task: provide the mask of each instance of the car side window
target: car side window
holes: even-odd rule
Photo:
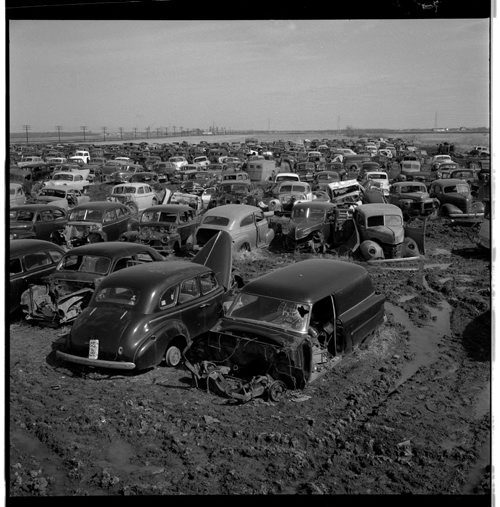
[[[178,301],[180,304],[196,298],[200,296],[200,291],[197,278],[191,278],[193,279],[186,280],[181,283]]]
[[[146,252],[139,252],[135,257],[138,263],[151,262],[152,262],[155,260],[151,254],[152,253]]]
[[[26,270],[29,270],[46,265],[52,264],[52,261],[47,253],[48,252],[38,252],[36,253],[28,254],[24,256],[24,263]]]
[[[116,217],[116,211],[114,210],[110,210],[106,212],[105,211],[103,218],[103,222],[106,223],[112,222]]]
[[[145,191],[144,187],[139,187],[138,190],[138,194],[144,194],[145,192]]]
[[[160,310],[166,309],[171,307],[175,305],[177,301],[177,296],[179,288],[179,286],[175,286],[168,289],[167,290],[160,298],[160,302],[159,304]]]
[[[207,273],[205,274],[200,276],[200,280],[201,292],[204,295],[209,293],[216,289],[218,286],[218,282],[216,277],[214,273]]]
[[[65,217],[65,213],[61,210],[54,209],[53,211],[52,209],[52,214],[55,220],[60,219],[66,218]]]
[[[20,258],[13,258],[15,259],[10,259],[9,265],[9,269],[10,275],[12,275],[22,273],[22,268]]]
[[[253,214],[250,214],[242,219],[240,223],[240,227],[244,227],[253,224],[254,221]]]
[[[49,253],[50,257],[51,257],[53,262],[56,263],[60,261],[63,256],[64,255],[60,252],[55,250],[50,250]]]

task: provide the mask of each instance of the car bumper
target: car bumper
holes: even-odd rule
[[[131,370],[136,368],[135,363],[129,362],[113,361],[93,359],[88,358],[74,355],[60,351],[56,351],[56,357],[65,361],[88,366],[110,369],[125,370]]]
[[[470,223],[474,223],[483,221],[484,217],[484,212],[479,213],[451,213],[448,215],[451,221],[457,222]]]

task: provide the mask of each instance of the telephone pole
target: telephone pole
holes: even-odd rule
[[[119,128],[120,136],[121,140],[123,140],[123,128],[121,127]]]
[[[106,135],[107,127],[102,127],[103,135],[103,139],[105,142],[106,138]]]
[[[132,130],[134,130],[134,140],[137,136],[137,127],[136,127]]]
[[[31,128],[31,125],[23,125],[22,129],[23,128],[25,130],[26,134],[26,143],[27,145],[29,141],[28,132]]]
[[[81,126],[80,128],[83,132],[83,137],[85,143],[86,140],[86,134],[87,126]]]
[[[58,125],[56,127],[58,134],[58,141],[60,144],[61,140],[61,132],[62,126]]]
[[[149,125],[146,129],[147,138],[149,139],[150,128]]]

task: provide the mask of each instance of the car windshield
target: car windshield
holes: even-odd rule
[[[205,216],[202,223],[206,225],[208,225],[227,226],[229,223],[229,219],[225,217],[217,216]]]
[[[229,184],[221,184],[219,188],[224,192],[241,192],[239,193],[247,192],[249,188],[247,185],[239,183],[233,183]]]
[[[135,306],[139,298],[139,293],[137,290],[125,287],[107,287],[99,289],[95,296],[95,302],[98,303],[115,304],[131,306]]]
[[[401,216],[395,215],[379,215],[375,216],[371,216],[367,218],[367,227],[383,226],[390,227],[401,227],[403,224]]]
[[[307,331],[310,312],[310,306],[308,305],[260,295],[256,295],[245,293],[240,293],[228,311],[227,316],[231,318],[239,319],[243,319],[260,323],[264,322],[268,325],[282,329],[287,330],[304,333]]]
[[[306,219],[315,220],[315,221],[319,220],[323,220],[325,216],[324,210],[311,208],[308,207],[304,208],[300,207],[298,208],[294,208],[292,214],[292,219],[298,220],[302,219],[302,220]]]
[[[457,193],[467,195],[469,194],[469,189],[468,185],[464,184],[458,184],[454,185],[446,186],[442,189],[444,193]]]
[[[73,181],[73,176],[69,174],[55,174],[52,179],[56,181]]]
[[[57,267],[57,271],[74,271],[104,275],[108,273],[110,268],[111,260],[107,257],[91,255],[78,255],[66,254]]]
[[[404,186],[400,188],[401,193],[423,192],[427,192],[427,188],[424,183],[423,185],[412,185]]]
[[[367,178],[371,180],[378,179],[387,179],[387,174],[383,173],[375,173],[373,174],[369,174],[368,173]]]
[[[97,222],[101,222],[103,215],[103,211],[98,209],[81,209],[77,210],[73,210],[69,217],[69,221],[80,221]]]
[[[114,188],[112,193],[115,194],[131,194],[136,193],[136,188],[132,186],[125,186],[123,187],[116,187]]]
[[[39,195],[40,196],[64,198],[66,197],[66,192],[65,190],[53,189],[45,188],[47,189],[42,189]]]
[[[139,221],[143,223],[150,222],[162,222],[175,223],[177,218],[178,214],[174,212],[150,211],[144,211]]]
[[[25,222],[32,222],[34,218],[35,214],[34,212],[25,210],[11,210],[9,214],[10,216],[10,220],[20,221]]]

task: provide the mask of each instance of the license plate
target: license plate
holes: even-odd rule
[[[91,339],[89,342],[89,353],[88,355],[89,359],[96,359],[98,358],[99,344],[99,340],[97,339]]]

